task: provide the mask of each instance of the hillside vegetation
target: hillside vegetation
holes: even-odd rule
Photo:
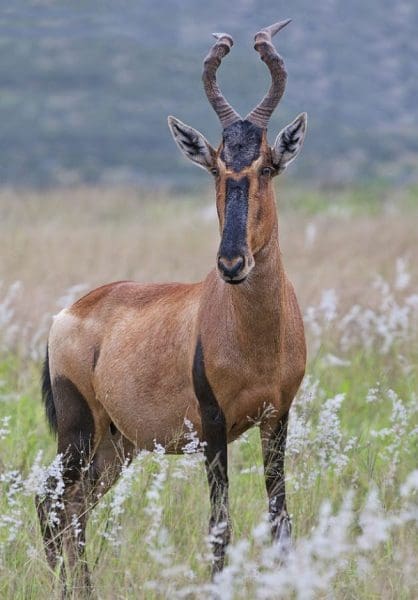
[[[62,2],[43,2],[36,0],[0,0],[0,182],[30,186],[86,182],[150,184],[158,180],[178,187],[190,186],[190,179],[199,180],[198,170],[189,169],[174,147],[166,125],[167,114],[173,114],[204,132],[214,145],[220,142],[219,124],[204,95],[201,83],[202,62],[212,42],[211,31],[228,31],[237,42],[218,75],[226,96],[244,116],[261,99],[269,83],[268,72],[251,46],[255,30],[289,16],[294,21],[277,39],[277,44],[286,60],[289,76],[286,94],[270,125],[272,141],[280,128],[302,111],[309,113],[309,129],[303,159],[295,168],[294,175],[310,181],[352,182],[361,179],[381,179],[399,182],[417,180],[418,134],[417,115],[418,79],[416,75],[418,4],[413,0],[323,1],[295,0],[291,5],[263,0],[198,3],[188,0],[166,0],[152,3],[123,0],[116,2],[98,0]]]

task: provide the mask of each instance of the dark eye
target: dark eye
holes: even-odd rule
[[[219,170],[215,167],[215,168],[210,169],[210,172],[213,174],[211,175],[217,176],[219,174]]]
[[[272,169],[269,167],[263,167],[261,170],[261,174],[264,176],[270,176],[272,173]]]

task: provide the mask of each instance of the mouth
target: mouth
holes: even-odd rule
[[[231,285],[238,285],[242,283],[247,279],[247,274],[239,279],[237,278],[227,278],[222,276],[222,279],[227,283]]]

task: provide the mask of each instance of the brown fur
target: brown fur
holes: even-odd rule
[[[221,171],[217,185],[217,199],[221,230],[224,201],[224,182],[226,178],[247,175],[250,181],[248,228],[248,244],[255,266],[244,283],[237,286],[227,285],[213,269],[202,283],[194,284],[143,284],[120,282],[103,286],[89,293],[55,318],[49,342],[52,378],[66,376],[80,389],[89,404],[95,423],[95,445],[99,444],[110,420],[138,448],[152,449],[155,441],[167,445],[169,451],[180,452],[183,441],[179,436],[185,417],[191,421],[200,435],[202,429],[191,377],[194,348],[200,332],[206,360],[207,374],[227,421],[229,441],[235,438],[258,418],[269,403],[276,408],[279,415],[288,409],[303,376],[306,356],[303,326],[294,292],[282,265],[278,240],[274,195],[271,181],[258,174],[262,165],[268,163],[269,150],[265,140],[263,154],[255,163],[238,174],[227,170],[217,158]],[[92,366],[96,352],[98,357],[94,370]],[[258,218],[261,207],[264,219]]]
[[[279,246],[277,217],[272,181],[271,151],[264,130],[259,157],[239,172],[227,168],[221,158],[222,147],[205,154],[216,173],[216,199],[221,235],[224,227],[227,181],[245,179],[248,184],[245,260],[241,261],[244,280],[237,285],[228,284],[214,268],[202,283],[140,284],[126,281],[105,285],[89,293],[55,318],[49,337],[49,367],[53,392],[61,381],[61,394],[54,394],[60,452],[68,452],[72,471],[67,467],[63,522],[68,524],[69,514],[81,515],[83,537],[87,506],[94,505],[100,494],[111,486],[118,476],[124,461],[140,449],[152,450],[157,442],[173,453],[180,453],[185,443],[185,419],[191,422],[200,439],[207,437],[206,459],[211,499],[211,528],[221,528],[214,543],[214,573],[222,569],[229,537],[227,459],[226,444],[260,421],[272,533],[275,540],[286,545],[290,538],[290,523],[286,508],[283,464],[289,407],[304,375],[306,353],[303,324],[293,288],[283,268]],[[39,513],[49,562],[54,567],[63,543],[51,550],[51,529],[47,524],[47,502],[40,503]],[[89,442],[89,468],[86,476],[73,473],[80,455],[79,430]],[[70,567],[74,567],[83,556],[74,539],[67,543]],[[201,350],[198,366],[202,379],[199,399],[193,379],[193,369],[199,340]],[[83,587],[89,586],[88,566],[84,562],[79,578]],[[225,258],[232,266],[236,258]],[[56,535],[61,539],[68,527]]]

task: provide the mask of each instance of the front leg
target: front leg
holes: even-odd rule
[[[196,395],[199,403],[202,423],[203,439],[205,443],[205,461],[210,493],[211,513],[209,528],[209,532],[212,538],[213,555],[212,578],[223,569],[226,548],[230,540],[230,531],[228,499],[227,452],[227,437],[225,417],[223,412],[217,401],[206,375],[202,345],[199,337],[196,347],[193,366],[193,382]]]
[[[288,411],[279,418],[271,418],[271,416],[261,423],[260,428],[263,455],[265,479],[269,502],[269,517],[272,528],[272,534],[273,542],[277,542],[284,555],[288,552],[291,542],[291,522],[288,514],[286,505],[285,482],[284,465],[288,419]]]

